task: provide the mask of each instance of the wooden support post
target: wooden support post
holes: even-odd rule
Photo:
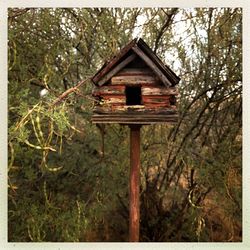
[[[131,167],[130,172],[130,209],[129,232],[129,241],[132,242],[139,242],[139,234],[140,212],[139,200],[140,188],[140,129],[141,125],[129,125],[130,129],[130,163]]]

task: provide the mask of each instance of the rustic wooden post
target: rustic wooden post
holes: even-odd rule
[[[130,125],[130,163],[131,167],[130,172],[130,205],[129,203],[130,209],[129,232],[129,241],[132,242],[138,242],[139,240],[139,233],[140,211],[140,206],[139,202],[140,202],[139,196],[140,192],[140,129],[141,125]]]
[[[140,129],[142,125],[162,123],[174,123],[178,121],[178,114],[176,104],[176,97],[178,93],[176,86],[180,79],[169,67],[165,65],[142,39],[136,38],[129,43],[116,55],[108,62],[106,62],[92,78],[95,88],[92,94],[95,99],[95,107],[92,118],[93,123],[105,124],[106,123],[110,124],[117,123],[123,125],[128,125],[130,128],[130,166],[131,164],[130,174],[129,197],[130,201],[129,208],[130,212],[129,225],[129,242],[139,242],[140,206]]]

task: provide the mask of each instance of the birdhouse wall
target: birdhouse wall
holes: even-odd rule
[[[97,104],[95,108],[95,112],[100,113],[111,113],[124,112],[124,113],[133,111],[136,112],[145,112],[161,113],[167,110],[176,110],[175,101],[175,97],[177,94],[177,90],[173,87],[169,88],[165,87],[152,71],[148,68],[125,68],[123,69],[109,80],[109,82],[105,85],[96,89],[93,94],[97,99]],[[139,98],[141,99],[135,104],[128,104],[128,98],[132,99]],[[136,97],[136,93],[138,96],[138,90],[140,97]]]
[[[163,64],[160,60],[142,39],[135,39],[128,44],[115,56],[108,62],[104,64],[102,68],[93,76],[92,80],[96,87],[92,95],[96,98],[94,113],[92,117],[92,122],[97,123],[110,123],[133,124],[147,124],[171,122],[176,122],[178,117],[176,106],[176,99],[177,91],[175,86],[180,79],[170,68]]]

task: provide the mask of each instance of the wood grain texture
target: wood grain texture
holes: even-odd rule
[[[131,85],[131,84],[135,85],[135,84],[139,85],[143,84],[154,85],[160,85],[160,82],[156,77],[152,76],[136,76],[132,75],[130,76],[113,76],[111,79],[111,84],[116,85],[122,84],[123,85]]]
[[[160,102],[156,103],[144,103],[145,107],[148,108],[154,109],[156,110],[160,108],[170,108],[171,106],[169,102]]]
[[[152,95],[148,96],[142,96],[142,100],[144,104],[151,103],[167,103],[165,104],[169,103],[170,96],[168,95]]]
[[[109,79],[117,73],[124,67],[132,61],[137,57],[135,54],[132,54],[129,56],[116,66],[110,71],[100,80],[98,81],[98,85],[100,86],[107,82]]]
[[[129,63],[129,67],[142,68],[147,66],[152,69],[155,74],[158,75],[162,82],[167,86],[174,86],[179,82],[180,78],[167,66],[163,64],[163,63],[157,56],[148,46],[142,39],[133,39],[130,43],[126,45],[123,49],[108,62],[105,63],[101,68],[92,78],[93,83],[96,85],[102,85],[99,81],[101,80],[112,71],[112,69],[116,67],[127,55],[131,55],[131,51],[135,52],[138,56],[133,60]],[[142,59],[140,63],[139,58]]]
[[[104,105],[107,104],[124,104],[125,106],[126,102],[126,98],[125,95],[102,95]]]
[[[151,69],[149,68],[124,68],[115,75],[117,76],[155,76],[155,75]]]
[[[130,125],[130,179],[129,206],[130,210],[129,223],[129,241],[132,242],[139,242],[139,237],[140,215],[140,162],[140,125]]]
[[[92,117],[92,122],[95,123],[110,123],[131,124],[149,124],[164,123],[168,123],[168,122],[172,123],[176,123],[178,120],[178,115],[177,113],[175,114],[167,114],[169,115],[161,114],[147,114],[137,115],[135,116],[134,114],[128,115],[130,114],[125,114],[121,115],[121,114],[115,116],[114,114],[94,114]]]
[[[123,48],[122,48],[120,52],[112,58],[109,62],[105,62],[105,63],[99,71],[98,69],[98,71],[92,79],[92,80],[94,84],[98,83],[98,81],[102,78],[118,63],[121,58],[127,54],[136,43],[136,39],[133,39],[132,41]]]
[[[97,88],[93,91],[92,95],[95,96],[100,96],[109,94],[114,95],[125,95],[125,86],[119,85],[121,86],[113,86],[107,85],[109,86],[103,86],[99,88]]]
[[[118,119],[112,119],[114,120],[109,119],[103,120],[99,120],[93,119],[92,122],[95,123],[106,123],[113,124],[111,123],[126,124],[149,124],[166,123],[176,123],[177,121],[177,119],[175,118],[170,118],[168,119],[150,119],[152,120],[146,119],[139,119],[141,120],[136,119],[132,120]]]
[[[162,106],[152,104],[142,105],[129,106],[125,105],[119,103],[119,104],[106,105],[100,106],[96,106],[94,110],[94,113],[101,114],[110,114],[112,113],[120,115],[129,114],[140,115],[140,113],[151,114],[175,114],[176,112],[176,106],[167,106],[160,107]]]
[[[148,86],[150,87],[142,87],[142,95],[178,95],[178,90],[175,88],[169,87],[171,88],[162,87],[158,86],[160,87],[152,87]]]
[[[151,49],[141,38],[138,42],[138,45],[141,50],[148,56],[150,57],[150,58],[154,63],[164,74],[172,83],[172,85],[176,85],[180,80],[180,79],[168,66],[163,64],[163,63],[159,58]],[[133,45],[136,46],[136,45],[137,44]]]
[[[133,51],[145,61],[146,63],[153,71],[159,78],[164,84],[166,87],[170,87],[172,85],[170,81],[169,80],[155,64],[141,49],[137,46],[133,46],[135,47],[132,47]]]

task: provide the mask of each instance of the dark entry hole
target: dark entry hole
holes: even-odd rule
[[[141,105],[141,87],[134,87],[126,86],[126,91],[125,89],[126,95],[126,105]]]
[[[171,95],[169,101],[170,101],[170,105],[176,105],[176,97],[173,95]]]

